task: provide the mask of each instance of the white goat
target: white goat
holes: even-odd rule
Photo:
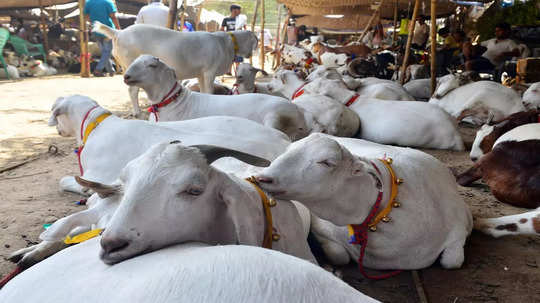
[[[360,124],[358,116],[352,111],[333,99],[320,94],[302,93],[305,91],[301,88],[307,84],[302,80],[293,71],[283,70],[276,73],[267,87],[271,93],[279,92],[299,107],[303,109],[306,121],[312,130],[312,132],[322,132],[338,136],[351,137],[355,135],[358,131]]]
[[[93,31],[103,34],[113,40],[113,54],[124,70],[138,57],[143,54],[149,54],[158,57],[175,69],[177,80],[187,79],[197,77],[201,86],[201,91],[205,93],[212,93],[214,77],[228,72],[235,56],[250,57],[257,44],[257,39],[253,33],[248,31],[236,31],[232,33],[218,32],[213,33],[201,32],[184,33],[150,25],[136,24],[123,30],[116,30],[97,22],[94,25]],[[138,103],[138,87],[130,87],[130,95],[133,105],[134,114],[138,115],[140,111]]]
[[[383,222],[376,225],[376,232],[370,233],[364,263],[366,267],[377,269],[416,269],[429,266],[440,257],[443,268],[459,268],[464,260],[464,244],[472,228],[472,214],[458,192],[454,176],[444,164],[428,154],[412,149],[387,146],[356,139],[333,137],[321,134],[314,134],[295,142],[256,177],[263,189],[277,198],[301,201],[313,214],[340,226],[327,226],[326,230],[319,230],[315,224],[311,230],[319,236],[323,248],[334,263],[347,264],[350,257],[358,259],[360,250],[358,245],[349,244],[347,224],[361,224],[367,217],[377,200],[382,201],[379,210],[390,205],[394,207]]]
[[[346,65],[347,61],[348,58],[346,54],[339,54],[328,52],[326,52],[320,56],[322,62],[320,63],[324,66],[328,68],[337,68]]]
[[[495,120],[501,120],[514,113],[525,110],[520,96],[512,89],[495,82],[489,81],[480,81],[467,84],[463,86],[459,86],[459,80],[453,80],[449,81],[441,81],[429,103],[435,104],[441,107],[459,121],[465,121],[477,125],[484,124],[491,112],[494,116]],[[444,77],[456,77],[451,74]]]
[[[16,67],[8,64],[7,67],[7,74],[8,72],[7,76],[3,67],[0,67],[0,79],[6,79],[8,78],[12,80],[16,80],[20,79],[20,76],[18,71]]]
[[[437,106],[423,102],[411,101],[393,101],[365,98],[348,89],[342,81],[319,78],[304,86],[304,90],[326,95],[346,105],[358,115],[360,119],[361,127],[356,137],[379,143],[415,147],[460,150],[465,150],[464,144],[454,119],[442,109]]]
[[[477,218],[475,221],[474,228],[479,230],[494,237],[499,237],[507,235],[536,235],[540,234],[540,208],[536,208],[538,209],[527,212],[521,214],[505,216],[496,218]]]
[[[267,72],[261,69],[253,67],[250,63],[242,63],[237,67],[236,74],[236,79],[235,86],[237,91],[235,93],[241,94],[250,93],[258,93],[275,95],[281,97],[285,97],[278,93],[273,94],[269,91],[267,87],[267,83],[255,83],[255,78],[258,72],[261,72],[263,75],[268,76]]]
[[[105,265],[98,257],[99,237],[69,248],[25,271],[6,285],[0,292],[0,301],[5,302],[159,302],[166,303],[189,302],[252,302],[269,303],[294,301],[319,303],[338,302],[372,303],[377,301],[362,294],[328,272],[313,264],[276,251],[241,245],[209,246],[193,243],[173,246],[136,257],[112,266]]]
[[[173,69],[157,58],[149,55],[142,55],[130,65],[123,78],[126,84],[144,89],[152,103],[153,114],[150,118],[151,120],[170,121],[186,120],[208,116],[223,115],[242,117],[282,131],[294,140],[304,137],[309,133],[303,115],[297,106],[280,97],[261,94],[248,94],[227,96],[203,94],[186,90],[176,79]]]
[[[536,83],[531,84],[529,88],[524,92],[522,98],[524,106],[528,109],[540,109],[540,82],[536,82]]]

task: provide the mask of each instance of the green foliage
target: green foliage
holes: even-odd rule
[[[476,28],[480,36],[481,41],[494,37],[494,33],[495,25],[502,22],[506,22],[512,25],[531,25],[538,24],[538,18],[540,17],[538,8],[536,6],[536,0],[529,0],[525,2],[521,2],[520,0],[516,0],[514,5],[503,9],[500,4],[500,0],[496,0],[491,6],[479,19],[476,25]]]
[[[220,0],[207,0],[203,7],[208,10],[214,10],[226,16],[230,14],[229,8],[231,4],[239,4],[242,8],[242,14],[245,14],[248,18],[248,28],[253,20],[253,16],[256,0],[240,0],[236,1]],[[276,0],[265,0],[265,27],[273,29],[277,27],[277,20],[278,4]],[[260,25],[260,19],[261,9],[259,6],[259,10],[257,16],[257,21],[256,25]],[[285,9],[282,9],[282,21],[285,14]]]

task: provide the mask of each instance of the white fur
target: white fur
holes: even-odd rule
[[[540,108],[540,82],[536,82],[531,85],[524,93],[522,98],[524,106],[528,109],[533,109]]]
[[[525,109],[522,103],[520,96],[512,89],[495,82],[489,81],[481,81],[470,83],[464,86],[456,87],[456,81],[442,81],[434,94],[429,103],[436,104],[442,108],[455,118],[460,118],[464,121],[477,125],[484,123],[490,114],[493,114],[495,120],[501,120],[514,113],[521,111]]]
[[[497,139],[493,145],[493,147],[500,143],[508,141],[513,141],[536,140],[540,140],[540,123],[531,123],[529,124],[522,125],[511,130],[505,133]]]
[[[489,125],[485,124],[481,126],[481,127],[477,132],[471,148],[470,155],[469,153],[470,157],[473,161],[475,161],[484,155],[484,153],[480,147],[480,145],[483,139],[493,131],[494,127],[493,125]]]
[[[9,79],[13,80],[17,80],[20,79],[20,76],[18,71],[16,67],[8,64],[7,66],[7,70],[9,77]],[[3,67],[0,67],[0,78],[5,79],[7,79],[8,78]]]
[[[392,165],[397,177],[405,179],[398,189],[397,200],[401,202],[401,207],[394,209],[389,215],[392,220],[388,223],[379,223],[377,232],[370,234],[364,262],[365,266],[377,269],[416,269],[430,266],[442,253],[441,262],[444,268],[459,268],[464,260],[463,245],[472,228],[472,216],[468,207],[459,195],[454,177],[445,165],[430,155],[415,150],[381,145],[358,139],[340,138],[319,134],[314,134],[293,143],[258,176],[261,186],[276,197],[300,201],[316,215],[339,226],[326,225],[326,231],[317,228],[317,223],[313,222],[312,231],[323,235],[319,239],[326,240],[323,246],[331,247],[329,258],[346,264],[349,260],[346,256],[358,258],[359,246],[348,244],[347,224],[360,224],[367,216],[378,195],[377,182],[381,184],[384,192],[381,207],[385,207],[390,195],[390,174],[377,158],[390,157],[394,160]],[[373,165],[377,166],[381,173],[374,169]]]
[[[355,302],[360,303],[379,302],[362,294],[321,268],[303,260],[275,251],[254,247],[238,245],[216,246],[206,246],[196,243],[173,246],[136,257],[112,266],[103,263],[98,259],[99,237],[69,248],[30,268],[8,283],[0,292],[0,302],[40,302],[44,303],[63,302],[160,302],[165,303],[188,302],[259,302],[264,303],[287,302]]]
[[[339,54],[327,52],[320,56],[322,65],[328,68],[336,68],[345,65],[348,58],[346,54]]]
[[[302,113],[297,106],[280,97],[261,94],[247,94],[226,96],[222,95],[214,95],[192,92],[186,89],[177,82],[173,69],[155,57],[148,55],[140,55],[130,66],[123,77],[128,85],[140,87],[145,90],[152,104],[158,104],[177,83],[182,91],[175,101],[166,106],[159,108],[159,121],[171,121],[186,120],[203,117],[223,115],[242,117],[282,131],[287,134],[290,138],[297,139],[305,137],[308,132]],[[151,115],[150,119],[155,121],[155,116]]]
[[[222,32],[209,33],[205,32],[197,32],[185,33],[143,24],[136,24],[123,30],[116,30],[97,22],[94,25],[93,31],[103,34],[113,40],[113,54],[125,70],[137,57],[143,54],[148,54],[156,56],[171,66],[175,71],[178,80],[198,77],[201,88],[201,92],[212,93],[214,78],[229,71],[235,54],[233,42],[229,34]],[[236,37],[238,48],[237,56],[250,57],[257,44],[257,39],[253,33],[248,31],[237,31],[232,34]],[[134,114],[138,115],[140,111],[138,103],[138,88],[132,87],[130,91]]]
[[[496,218],[477,218],[474,224],[474,228],[494,237],[498,237],[508,235],[537,235],[540,233],[534,228],[533,221],[540,222],[540,208],[536,208],[538,209],[527,212],[521,214],[505,216]],[[515,224],[517,228],[514,232],[506,228],[498,229],[497,226],[504,226],[508,224]]]
[[[378,100],[361,96],[348,107],[359,116],[362,125],[356,137],[379,143],[415,147],[460,150],[464,150],[464,143],[459,133],[454,119],[443,110],[437,106],[423,102],[411,101],[400,101]],[[355,95],[354,91],[349,90],[341,80],[328,80],[319,78],[306,85],[305,89],[316,93],[320,93],[333,98],[344,105]]]

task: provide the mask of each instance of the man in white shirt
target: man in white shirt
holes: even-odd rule
[[[423,16],[419,16],[416,21],[417,23],[415,26],[413,38],[412,43],[413,47],[417,49],[421,49],[425,48],[429,36],[430,30],[429,26],[425,23],[425,17]]]
[[[151,2],[147,5],[141,8],[137,16],[135,23],[138,24],[148,24],[157,26],[166,27],[168,18],[169,8],[162,3],[161,4],[161,0],[150,0]]]
[[[488,49],[480,56],[474,56],[474,51],[470,51],[471,46],[464,46],[464,54],[466,58],[465,66],[467,70],[474,70],[478,71],[487,70],[491,70],[496,68],[500,68],[505,61],[506,60],[521,55],[517,44],[509,38],[510,34],[510,25],[507,23],[496,24],[495,33],[496,38],[490,39],[482,42],[480,45]]]

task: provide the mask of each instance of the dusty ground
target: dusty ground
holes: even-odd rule
[[[46,126],[51,106],[57,97],[72,94],[88,95],[116,114],[126,116],[130,108],[126,89],[120,77],[83,79],[70,76],[57,76],[40,79],[28,79],[18,82],[0,82],[0,171],[15,164],[30,160],[24,165],[0,174],[0,275],[5,275],[13,269],[14,265],[3,259],[15,250],[36,243],[45,223],[50,223],[61,217],[82,209],[74,203],[80,196],[58,192],[58,181],[63,175],[78,175],[77,161],[73,151],[75,140],[58,137],[55,128]],[[419,272],[430,302],[540,302],[540,237],[510,237],[495,239],[474,231],[467,244],[465,265],[460,270],[444,270],[438,264]],[[383,281],[367,281],[359,274],[354,265],[343,268],[346,281],[363,292],[385,302],[418,302],[416,291],[410,272],[404,272],[393,278]],[[471,207],[475,216],[497,216],[519,213],[523,210],[498,203],[485,186],[480,185],[473,188],[460,188],[461,195]],[[471,164],[466,152],[428,151],[455,171],[462,172]],[[461,130],[467,142],[472,142],[475,130],[464,125]]]

